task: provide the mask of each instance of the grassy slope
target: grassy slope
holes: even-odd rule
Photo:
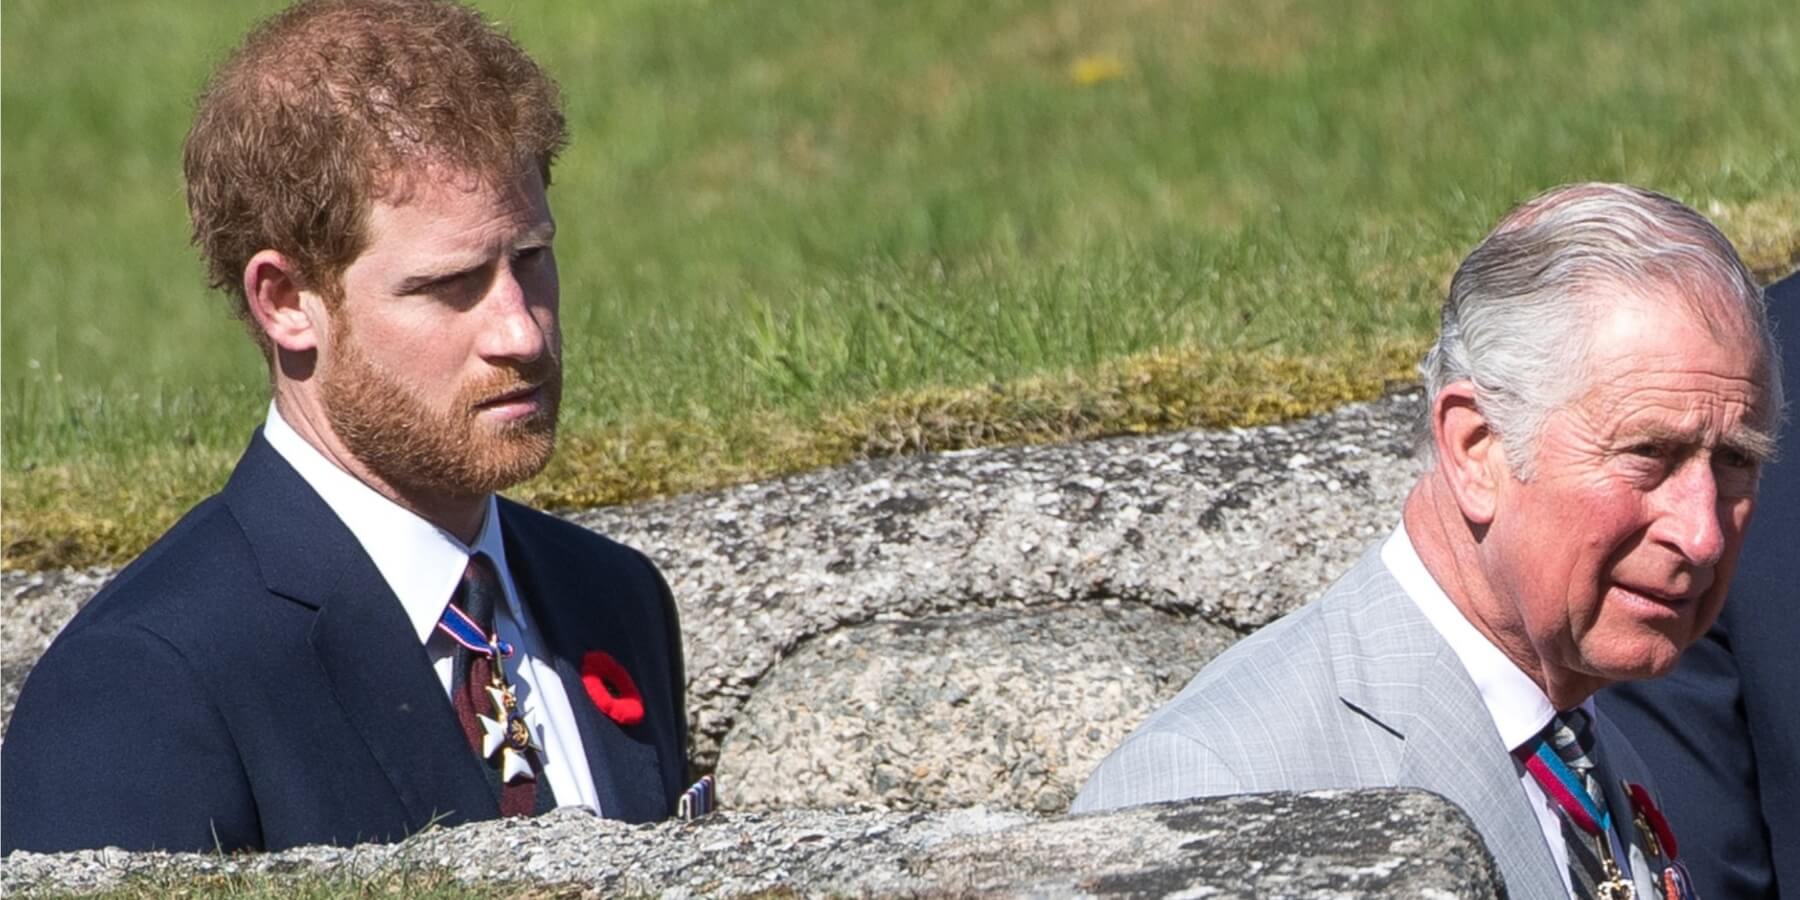
[[[1553,183],[1590,178],[1626,180],[1667,190],[1715,216],[1755,263],[1772,273],[1794,265],[1800,245],[1800,30],[1785,3],[1390,3],[1307,0],[1245,4],[1101,0],[725,3],[485,2],[565,84],[576,141],[556,173],[569,367],[565,444],[551,470],[517,492],[544,504],[601,503],[803,468],[864,454],[1274,419],[1373,394],[1406,373],[1432,330],[1435,300],[1455,261],[1505,207]],[[3,27],[4,263],[0,268],[7,565],[82,563],[125,558],[220,481],[264,405],[259,364],[219,298],[206,295],[185,236],[177,160],[192,94],[207,69],[266,4],[117,2],[97,6],[11,0]]]

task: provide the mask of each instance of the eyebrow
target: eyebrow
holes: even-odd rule
[[[1776,457],[1777,442],[1772,434],[1764,430],[1741,425],[1722,437],[1718,445],[1742,455],[1760,464],[1772,461]],[[1690,445],[1703,443],[1695,432],[1658,425],[1651,425],[1631,433],[1628,443],[1655,442]]]
[[[416,293],[435,284],[448,281],[478,272],[488,266],[491,258],[485,255],[473,265],[462,266],[459,261],[449,261],[443,268],[431,270],[405,278],[396,286],[395,292],[403,295]],[[553,243],[556,232],[555,221],[545,221],[519,234],[512,244],[512,249],[546,247]]]
[[[404,295],[417,293],[436,284],[453,280],[477,272],[489,264],[485,260],[473,266],[463,268],[449,267],[442,270],[435,270],[407,277],[396,287],[396,293]]]

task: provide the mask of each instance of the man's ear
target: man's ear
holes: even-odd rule
[[[1497,506],[1501,479],[1510,477],[1500,438],[1477,407],[1472,383],[1458,380],[1442,390],[1432,400],[1431,425],[1438,467],[1465,520],[1481,527],[1492,523]]]
[[[287,257],[272,249],[264,249],[255,254],[244,267],[243,286],[249,309],[258,326],[277,350],[298,353],[310,352],[317,349],[322,339],[322,305],[314,293],[302,289],[297,267]]]

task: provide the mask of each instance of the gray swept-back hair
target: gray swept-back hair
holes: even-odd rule
[[[1687,313],[1715,337],[1749,334],[1762,345],[1769,431],[1780,421],[1782,405],[1780,358],[1767,317],[1763,293],[1729,241],[1699,213],[1668,196],[1621,184],[1583,183],[1554,188],[1511,210],[1458,267],[1442,310],[1439,336],[1420,367],[1429,399],[1459,379],[1472,383],[1478,408],[1499,435],[1510,466],[1520,479],[1531,479],[1537,441],[1549,413],[1583,394],[1588,385],[1591,327],[1609,297],[1625,290],[1648,298],[1677,297]],[[1429,409],[1422,438],[1431,453]]]

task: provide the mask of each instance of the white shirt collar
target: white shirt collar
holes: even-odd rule
[[[421,643],[429,639],[462,575],[471,552],[479,551],[488,554],[501,574],[510,609],[517,615],[516,601],[507,567],[495,500],[488,499],[483,525],[473,547],[387,498],[327,459],[286,422],[272,402],[264,428],[264,438],[313,488],[357,539],[402,605]]]
[[[1423,614],[1453,650],[1474,683],[1507,749],[1514,750],[1530,741],[1550,722],[1556,711],[1546,694],[1529,676],[1466,619],[1426,568],[1402,522],[1381,548],[1382,561]]]

